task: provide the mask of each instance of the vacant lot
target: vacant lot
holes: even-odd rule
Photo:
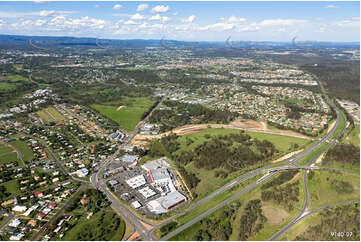
[[[44,123],[53,121],[57,122],[58,121],[64,120],[64,117],[53,107],[51,106],[44,109],[38,111],[37,113],[40,117],[41,119]]]
[[[356,125],[355,128],[354,128],[346,139],[346,141],[351,143],[352,144],[356,146],[360,146],[360,125]]]
[[[153,104],[153,102],[147,98],[127,98],[126,100],[119,102],[101,104],[95,104],[90,106],[106,117],[114,121],[122,128],[128,131],[133,130],[137,124],[141,121],[142,114],[148,110]],[[121,108],[117,108],[120,106],[125,106]]]
[[[99,211],[88,220],[84,217],[81,218],[81,221],[78,221],[76,225],[69,231],[66,234],[62,239],[67,241],[84,240],[99,240],[114,241],[118,241],[122,240],[125,230],[125,225],[124,221],[119,218],[114,212],[110,211]],[[120,222],[116,221],[120,219]]]
[[[17,140],[15,141],[10,142],[11,145],[20,152],[24,161],[28,161],[33,158],[33,154],[31,150],[28,146],[26,142]]]
[[[286,152],[291,148],[292,144],[296,144],[300,147],[309,143],[310,141],[304,139],[286,136],[270,134],[257,132],[245,131],[245,134],[249,134],[252,138],[256,138],[261,141],[263,140],[267,140],[273,143],[275,146],[281,153]],[[227,129],[220,128],[222,129],[206,129],[196,133],[179,137],[178,140],[181,144],[184,149],[191,150],[208,139],[204,136],[210,135],[208,136],[214,136],[232,134],[240,134],[241,130]],[[193,139],[195,142],[190,145],[186,146],[186,141],[187,137]]]
[[[310,200],[310,209],[315,209],[327,205],[343,201],[346,201],[360,198],[360,176],[356,174],[339,173],[328,171],[323,171],[314,171],[314,175],[309,175],[307,180]],[[335,181],[348,182],[352,187],[350,191],[340,188],[345,192],[338,192],[337,189],[338,183],[333,182]]]

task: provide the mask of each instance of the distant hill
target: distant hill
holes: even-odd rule
[[[74,37],[34,36],[12,35],[0,35],[0,46],[26,46],[32,44],[36,46],[45,48],[70,46],[89,47],[98,46],[105,47],[126,47],[133,48],[156,47],[163,45],[167,47],[201,47],[208,48],[213,47],[213,48],[230,46],[224,41],[202,41],[198,42],[192,41],[188,41],[152,39],[129,39],[125,40],[109,39],[102,39],[83,37]],[[243,41],[231,40],[231,45],[235,47],[250,48],[260,48],[264,47],[268,49],[273,48],[288,47],[292,46],[291,40],[288,42],[260,41]],[[346,42],[342,43],[332,42],[304,42],[302,45],[313,48],[338,48],[342,47],[351,48],[359,48],[360,44],[359,42]]]

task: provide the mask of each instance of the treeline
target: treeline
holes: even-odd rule
[[[201,221],[201,229],[197,232],[193,238],[193,240],[198,241],[227,241],[232,233],[232,222],[234,221],[235,217],[235,210],[227,207],[225,207],[216,218],[211,218],[213,219],[207,218]]]
[[[346,165],[351,165],[359,167],[360,165],[360,148],[352,144],[348,144],[340,143],[342,144],[337,144],[332,148],[328,151],[324,159],[323,160],[323,164],[330,164],[334,162],[340,163]]]
[[[262,191],[261,196],[262,201],[272,201],[276,203],[277,204],[281,204],[285,206],[287,206],[290,211],[294,209],[294,204],[299,201],[298,196],[299,198],[299,181],[293,183],[289,183],[284,186],[279,187],[275,187],[269,190]]]
[[[248,240],[249,238],[253,236],[263,228],[264,224],[267,220],[267,219],[263,214],[262,209],[262,205],[261,200],[257,199],[255,200],[250,200],[246,206],[245,209],[244,213],[242,216],[241,215],[238,236],[239,234],[239,240],[244,241]]]
[[[77,84],[79,85],[74,84],[74,87],[71,87],[67,84],[63,82],[58,82],[53,85],[55,90],[59,95],[65,99],[77,104],[88,106],[92,104],[99,104],[109,102],[118,101],[122,101],[126,97],[145,97],[151,95],[152,93],[151,89],[145,87],[135,86],[128,86],[124,84],[120,83],[114,84],[104,83],[100,83],[83,85]]]
[[[163,103],[171,109],[169,110],[155,110],[149,120],[152,123],[162,123],[161,131],[164,132],[183,125],[188,124],[213,123],[228,123],[234,120],[239,114],[228,111],[216,109],[211,109],[199,104],[190,104],[167,100]]]
[[[352,184],[346,181],[336,180],[337,179],[332,179],[330,182],[332,188],[338,193],[343,194],[352,193],[354,190]]]
[[[266,183],[261,186],[261,189],[265,190],[265,189],[276,186],[280,185],[286,182],[291,180],[298,172],[297,170],[287,170],[285,171],[284,171],[277,177],[269,182]]]
[[[146,111],[142,114],[141,119],[142,120],[144,120],[147,116],[148,115],[149,115],[154,108],[159,104],[160,100],[159,97],[156,102]]]
[[[179,167],[178,170],[185,181],[189,187],[191,189],[195,188],[200,181],[200,180],[194,173],[188,172],[183,168],[185,167]]]
[[[360,241],[360,213],[359,204],[349,204],[341,206],[334,208],[325,210],[320,213],[321,221],[316,225],[310,227],[304,232],[296,237],[296,240],[303,241],[318,241],[322,240],[327,241]]]

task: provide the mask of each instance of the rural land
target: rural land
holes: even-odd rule
[[[339,240],[360,241],[360,56],[359,43],[308,43],[307,48],[291,43],[257,43],[250,41],[239,45],[228,38],[225,42],[189,42],[170,40],[119,40],[111,39],[9,35],[0,35],[0,240],[15,241],[118,241],[122,240],[147,241],[250,241],[281,240],[324,241]]]

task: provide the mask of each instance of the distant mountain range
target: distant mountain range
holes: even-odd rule
[[[272,47],[270,46],[279,47],[288,47],[293,45],[292,41],[286,42],[264,41],[234,41],[229,40],[228,42],[224,41],[201,41],[197,42],[193,41],[183,41],[159,39],[129,39],[125,40],[109,39],[104,39],[81,37],[65,37],[43,36],[4,35],[0,35],[0,46],[16,46],[33,45],[42,48],[52,47],[77,46],[90,47],[95,46],[107,48],[108,47],[127,47],[132,48],[159,47],[163,45],[173,47],[223,47],[231,45],[235,47],[240,46],[244,48],[260,47],[263,46]],[[305,41],[303,42],[299,41],[298,44],[302,44],[303,46],[319,48],[346,47],[359,48],[361,42],[317,42]]]

